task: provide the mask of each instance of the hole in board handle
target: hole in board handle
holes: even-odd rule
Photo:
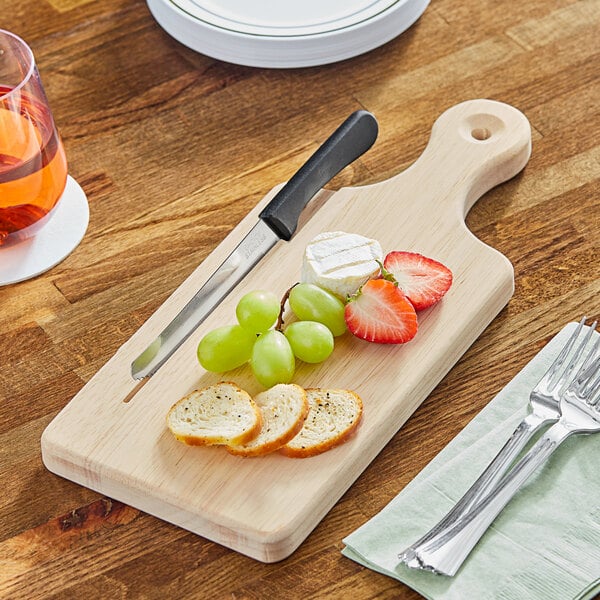
[[[501,136],[506,128],[506,124],[501,118],[496,115],[487,113],[468,114],[459,127],[461,137],[470,142],[479,142],[498,141],[497,136]]]
[[[484,127],[482,128],[475,128],[471,130],[471,136],[475,139],[479,141],[483,141],[489,139],[493,133],[488,129]]]

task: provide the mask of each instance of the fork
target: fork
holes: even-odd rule
[[[473,507],[498,483],[514,460],[537,432],[544,426],[557,421],[560,416],[560,393],[571,380],[575,367],[580,360],[597,324],[596,320],[589,328],[584,326],[587,317],[583,317],[551,365],[530,394],[528,414],[517,427],[506,443],[484,471],[446,516],[429,531],[401,554],[400,558],[410,566],[417,561],[414,550],[434,537],[457,521]],[[586,357],[588,360],[594,357],[600,342],[600,336]],[[579,344],[575,344],[582,337]],[[571,353],[576,345],[575,351]]]
[[[494,489],[460,520],[439,533],[417,549],[413,549],[414,554],[412,566],[450,576],[455,574],[489,526],[536,469],[542,465],[561,443],[573,434],[582,433],[594,433],[600,431],[600,355],[580,369],[574,379],[561,395],[560,402],[561,415],[557,422],[551,426]]]

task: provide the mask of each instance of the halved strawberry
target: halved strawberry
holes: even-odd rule
[[[345,307],[345,319],[349,330],[356,336],[367,341],[381,343],[404,343],[413,338],[417,332],[417,316],[413,306],[406,297],[393,282],[382,279],[373,279],[366,282],[348,301]]]
[[[394,251],[387,254],[383,264],[385,271],[392,275],[401,290],[408,298],[416,310],[420,310],[430,307],[441,299],[451,286],[452,282],[452,272],[440,262],[417,253],[400,251]]]

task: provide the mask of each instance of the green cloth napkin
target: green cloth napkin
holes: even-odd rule
[[[454,578],[409,568],[399,563],[397,555],[437,523],[464,493],[498,451],[527,412],[529,393],[552,362],[576,326],[571,322],[546,345],[543,349],[467,426],[413,481],[377,515],[344,539],[343,554],[367,567],[403,582],[430,600],[584,600],[592,598],[600,591],[600,435],[572,435],[533,475],[494,522]]]

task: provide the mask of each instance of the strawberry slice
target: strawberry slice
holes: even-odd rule
[[[390,344],[404,343],[413,338],[417,332],[417,316],[414,308],[407,298],[393,282],[383,279],[373,279],[366,282],[348,301],[345,307],[345,319],[349,330],[356,336],[366,341]]]
[[[441,299],[451,286],[452,282],[452,272],[440,262],[417,253],[400,251],[394,251],[387,254],[383,264],[385,271],[393,276],[394,280],[413,305],[416,310],[420,310],[430,307]]]

